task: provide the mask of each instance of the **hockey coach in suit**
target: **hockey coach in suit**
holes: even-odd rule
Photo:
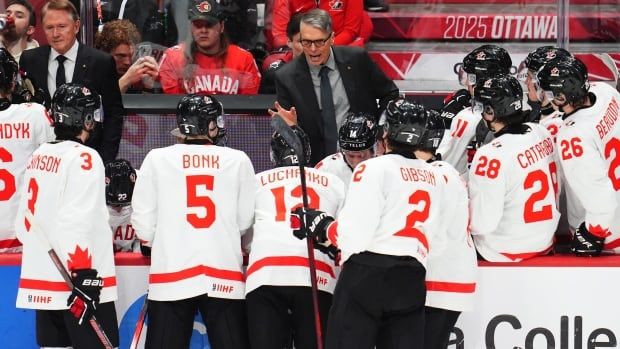
[[[337,140],[338,130],[348,112],[369,112],[378,117],[389,101],[398,97],[398,88],[380,69],[371,59],[365,50],[355,47],[333,46],[334,36],[330,15],[323,10],[313,9],[302,16],[300,27],[300,39],[304,53],[282,67],[276,73],[277,112],[285,116],[296,113],[297,123],[309,135],[312,152],[310,165],[314,165],[326,156],[338,151]]]

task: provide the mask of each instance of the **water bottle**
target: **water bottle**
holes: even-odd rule
[[[8,26],[12,25],[14,20],[12,18],[8,17],[2,17],[4,18],[0,18],[0,31],[5,29]]]

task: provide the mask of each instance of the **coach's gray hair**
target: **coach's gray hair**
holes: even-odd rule
[[[315,28],[319,29],[328,33],[332,33],[333,30],[331,17],[330,17],[329,13],[324,10],[320,9],[313,9],[303,15],[301,19],[301,23],[308,25]]]

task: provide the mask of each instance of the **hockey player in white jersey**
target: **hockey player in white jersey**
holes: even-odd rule
[[[361,112],[357,113],[349,113],[339,131],[339,139],[338,141],[341,151],[328,156],[319,162],[314,168],[334,174],[340,178],[347,188],[351,179],[354,168],[361,162],[373,157],[375,153],[375,145],[377,137],[378,129],[374,121],[374,116],[368,113]]]
[[[108,210],[110,216],[109,223],[113,233],[114,247],[114,252],[142,252],[146,255],[150,255],[147,247],[141,244],[130,221],[132,212],[131,201],[136,179],[136,171],[131,165],[129,161],[124,159],[117,159],[109,162],[105,165],[106,199]]]
[[[118,328],[114,302],[117,298],[115,271],[111,234],[105,202],[104,175],[104,165],[98,153],[84,144],[97,121],[101,123],[100,97],[80,84],[64,84],[57,89],[51,103],[56,141],[42,144],[32,155],[27,164],[15,226],[18,237],[23,244],[22,268],[16,304],[18,308],[36,309],[37,344],[43,347],[101,348],[102,344],[88,322],[94,314],[113,345],[118,346]],[[69,287],[50,258],[45,242],[49,243],[60,258],[72,278],[73,290]]]
[[[148,299],[149,303],[148,311],[149,323],[146,338],[146,348],[188,348],[196,311],[200,311],[209,332],[210,347],[216,349],[229,349],[248,348],[247,322],[245,300],[245,281],[241,243],[242,232],[249,228],[253,223],[256,181],[252,163],[246,154],[237,150],[215,145],[225,133],[223,108],[215,97],[192,94],[181,98],[177,107],[177,127],[172,134],[183,139],[183,143],[151,150],[144,159],[135,186],[132,202],[133,212],[131,222],[139,238],[152,244]]]
[[[34,150],[38,148],[41,144],[54,139],[53,131],[50,118],[42,105],[32,103],[12,104],[12,93],[15,89],[18,71],[18,65],[8,51],[4,48],[0,48],[0,253],[7,252],[20,252],[22,248],[20,242],[16,237],[13,224],[20,196],[18,189],[22,186],[22,179],[26,166],[27,160]]]
[[[315,332],[307,244],[293,236],[290,225],[290,210],[302,204],[302,191],[300,183],[299,159],[292,148],[279,134],[275,133],[271,141],[271,156],[277,167],[260,173],[256,175],[257,185],[253,237],[246,276],[246,290],[250,343],[253,349],[285,348],[293,335],[294,348],[303,349],[316,348]],[[311,168],[306,168],[307,195],[309,207],[321,210],[335,216],[341,208],[345,193],[345,185],[336,175]],[[325,333],[328,312],[332,302],[332,295],[336,282],[337,272],[335,262],[326,253],[315,253],[315,265],[317,276],[319,311],[323,333]],[[310,144],[308,138],[300,128],[293,126],[294,131],[302,141],[305,159],[310,159]]]
[[[427,290],[425,314],[425,331],[424,340],[426,349],[435,349],[446,348],[452,331],[460,313],[473,309],[477,265],[476,254],[472,239],[468,232],[469,212],[467,187],[458,172],[449,164],[437,158],[435,152],[445,131],[445,118],[433,110],[428,110],[418,103],[405,102],[400,104],[393,103],[386,109],[387,117],[393,119],[404,119],[417,120],[420,128],[427,130],[415,153],[416,157],[433,165],[446,178],[446,188],[451,198],[442,210],[447,215],[449,222],[446,233],[446,246],[440,253],[431,247],[426,267],[426,284]]]
[[[474,87],[478,81],[501,74],[509,74],[512,62],[507,50],[495,45],[482,45],[469,53],[464,58],[458,74],[460,84],[465,87],[469,95],[468,99],[465,90],[459,90],[447,104],[442,111],[442,116],[448,119],[452,119],[449,128],[437,150],[443,160],[455,167],[462,175],[467,176],[468,168],[467,148],[476,135],[476,129],[481,120],[481,113],[475,113],[467,101],[473,99]]]
[[[424,348],[425,267],[429,250],[441,253],[445,245],[446,226],[449,220],[442,212],[452,206],[445,179],[438,169],[415,155],[426,136],[426,131],[418,119],[409,119],[410,113],[394,118],[386,114],[386,154],[363,162],[356,167],[348,191],[344,206],[337,221],[322,211],[297,209],[295,213],[308,223],[296,235],[304,233],[318,243],[336,245],[342,250],[343,268],[335,290],[333,303],[328,320],[326,347],[331,349],[352,348]],[[403,98],[389,103],[406,104]]]
[[[495,262],[516,262],[550,252],[559,217],[556,200],[557,186],[557,166],[554,160],[555,145],[550,134],[543,126],[533,123],[524,123],[526,115],[522,108],[523,91],[516,78],[507,75],[500,76],[479,81],[475,87],[474,110],[482,113],[482,117],[494,136],[492,141],[478,149],[471,166],[469,176],[470,210],[471,215],[470,228],[477,250],[484,259]]]
[[[571,249],[577,256],[596,256],[604,249],[620,252],[620,172],[618,168],[620,161],[620,127],[618,121],[620,94],[612,87],[604,83],[589,83],[587,68],[579,59],[565,60],[558,60],[549,61],[537,75],[545,95],[557,109],[563,112],[564,125],[560,129],[556,139],[559,149],[560,162],[566,181],[568,220],[571,229],[575,231],[571,244]]]

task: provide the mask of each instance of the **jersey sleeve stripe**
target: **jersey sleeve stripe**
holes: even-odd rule
[[[304,257],[294,256],[279,256],[275,257],[268,257],[258,260],[248,267],[247,272],[248,276],[262,268],[272,266],[282,266],[287,267],[294,266],[309,267],[309,262],[308,258]],[[319,260],[315,260],[316,269],[320,271],[324,272],[328,274],[333,278],[335,278],[335,274],[333,268],[328,264],[324,262]]]
[[[453,282],[431,281],[426,281],[426,285],[427,291],[436,291],[458,293],[475,293],[476,283],[459,283]]]
[[[175,282],[203,275],[220,279],[221,279],[245,282],[244,276],[241,272],[214,268],[202,265],[200,265],[175,272],[152,274],[149,275],[149,283],[168,283]]]
[[[12,248],[22,246],[21,242],[17,239],[8,239],[4,240],[0,240],[0,249],[8,248]]]
[[[31,279],[25,279],[21,278],[20,281],[19,288],[26,289],[42,290],[51,291],[71,291],[71,290],[65,281],[51,281]],[[103,278],[104,282],[104,287],[116,287],[116,278],[113,276]]]

